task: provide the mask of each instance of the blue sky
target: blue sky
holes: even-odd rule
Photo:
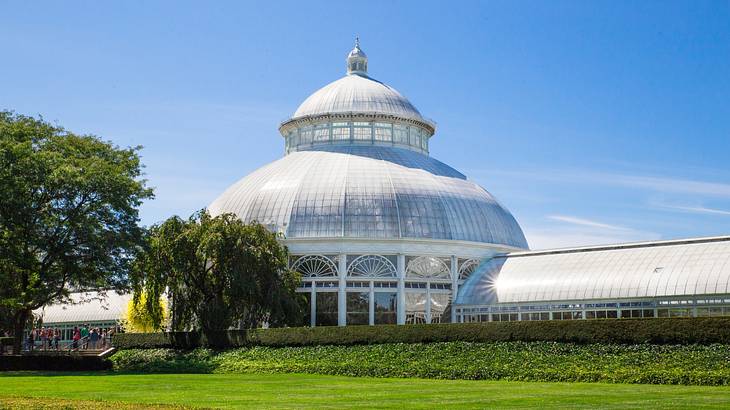
[[[0,37],[4,39],[0,71],[0,108],[46,118],[76,132],[96,134],[121,146],[142,145],[147,176],[158,197],[142,207],[142,222],[149,225],[176,213],[185,216],[207,205],[231,183],[283,154],[283,142],[276,128],[309,94],[344,74],[344,59],[357,33],[370,60],[370,74],[402,91],[425,115],[438,123],[438,132],[431,142],[431,155],[462,171],[500,199],[515,214],[533,248],[730,234],[730,1],[602,1],[408,2],[404,1],[338,2],[33,2],[1,0]]]

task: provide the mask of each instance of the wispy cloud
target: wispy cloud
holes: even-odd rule
[[[663,209],[689,213],[704,214],[717,215],[726,216],[730,216],[730,211],[721,209],[710,208],[702,206],[689,206],[681,205],[659,204],[655,204],[656,207]]]
[[[606,174],[601,177],[606,178],[604,182],[626,186],[644,188],[656,191],[674,193],[693,194],[722,197],[726,197],[730,198],[730,184],[683,179],[658,177]]]
[[[725,183],[659,176],[638,175],[604,172],[596,172],[584,170],[544,170],[540,171],[489,171],[485,173],[505,175],[535,181],[543,181],[564,183],[617,186],[643,189],[656,192],[700,195],[726,198],[730,198],[730,184]]]
[[[591,230],[566,230],[554,229],[526,229],[525,234],[527,238],[531,249],[537,250],[542,249],[550,249],[581,246],[604,245],[611,244],[635,242],[655,240],[661,239],[661,235],[652,232],[634,231],[614,232],[614,233]]]
[[[559,248],[579,246],[599,245],[654,240],[660,239],[661,235],[656,233],[643,231],[623,226],[610,224],[580,217],[567,215],[548,215],[546,219],[556,223],[552,223],[535,228],[525,229],[525,234],[532,249],[540,249]]]
[[[550,215],[546,217],[551,220],[562,222],[585,227],[597,228],[609,230],[619,230],[617,231],[632,230],[621,226],[607,224],[587,219],[577,217],[573,216],[557,215]]]

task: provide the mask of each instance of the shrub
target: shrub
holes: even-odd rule
[[[477,342],[534,341],[548,341],[578,343],[667,344],[700,344],[721,343],[730,344],[730,318],[673,318],[667,319],[578,320],[574,321],[535,321],[452,324],[359,326],[339,327],[311,327],[242,330],[211,332],[207,338],[196,332],[161,333],[153,334],[115,334],[114,345],[120,348],[168,348],[189,349],[203,346],[217,348],[252,346],[273,346],[346,345],[396,343],[423,343],[456,341]]]
[[[139,349],[122,351],[110,357],[118,371],[234,373],[308,373],[353,376],[434,378],[441,379],[496,379],[520,381],[542,381],[720,385],[730,385],[730,345],[669,345],[583,344],[548,342],[502,342],[492,343],[447,342],[443,343],[381,344],[377,345],[280,347],[259,346],[216,352],[206,349],[179,351],[168,349]]]
[[[166,349],[134,349],[132,350],[123,350],[116,353],[112,356],[115,368],[126,371],[160,373],[209,373],[215,368],[211,360],[212,356],[212,352],[205,349],[199,349],[183,352]]]

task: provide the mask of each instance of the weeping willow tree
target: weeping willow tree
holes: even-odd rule
[[[302,312],[300,297],[295,291],[300,279],[298,275],[287,268],[288,251],[279,241],[279,237],[257,223],[245,224],[232,213],[213,217],[204,210],[185,220],[175,216],[149,230],[145,249],[136,261],[132,281],[136,303],[142,304],[156,327],[164,321],[164,311],[156,301],[165,294],[170,304],[170,327],[175,331],[198,329],[206,332],[231,328],[255,328],[265,323],[273,327],[301,324]]]
[[[159,319],[152,317],[147,308],[147,295],[143,292],[137,299],[130,300],[127,305],[122,322],[122,326],[126,332],[143,333],[158,332],[165,329],[169,318],[166,299],[160,296],[156,301],[155,311],[161,314]],[[152,300],[149,304],[155,304]]]

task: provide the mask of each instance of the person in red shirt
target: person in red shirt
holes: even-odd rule
[[[75,325],[73,332],[72,341],[73,339],[72,347],[74,351],[78,350],[79,345],[79,341],[81,338],[81,334],[79,329]]]

